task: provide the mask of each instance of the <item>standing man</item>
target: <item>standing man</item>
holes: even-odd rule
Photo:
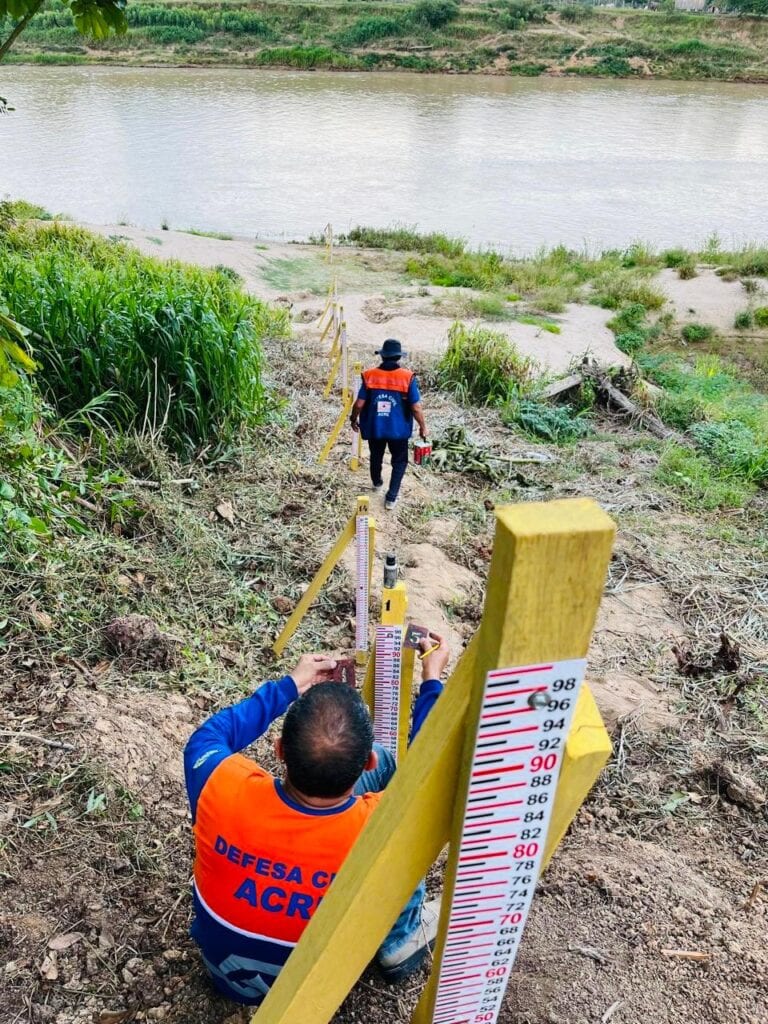
[[[427,432],[418,385],[413,372],[399,365],[404,354],[400,341],[388,338],[376,353],[381,356],[380,366],[365,370],[362,375],[362,383],[351,414],[351,424],[354,431],[361,430],[363,438],[368,441],[370,452],[370,473],[374,490],[379,491],[383,486],[382,469],[385,450],[389,448],[392,466],[389,487],[385,496],[385,509],[392,510],[395,506],[408,462],[408,444],[415,419],[419,425],[421,439],[426,440]]]

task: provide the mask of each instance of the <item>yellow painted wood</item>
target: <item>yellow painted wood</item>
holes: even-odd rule
[[[273,645],[273,651],[279,656],[291,638],[335,566],[338,564],[347,546],[354,538],[356,530],[356,518],[358,514],[367,515],[369,507],[369,498],[365,496],[358,496],[356,509],[339,537],[321,565],[312,581],[288,619]]]
[[[318,458],[318,463],[323,464],[327,459],[331,451],[335,445],[343,428],[351,413],[353,402],[350,395],[345,404],[342,405],[340,413]]]
[[[336,312],[337,304],[334,300],[331,307],[331,315],[321,334],[320,339],[321,344],[324,341],[329,331],[332,324],[335,324],[336,320]]]
[[[543,866],[546,867],[578,811],[608,760],[612,751],[610,739],[589,687],[585,683],[581,689],[566,744],[556,796],[549,828]]]
[[[411,708],[413,692],[413,682],[416,651],[412,648],[404,647],[402,654],[399,716],[398,729],[397,763],[401,764],[407,752],[408,736],[410,728]]]
[[[544,504],[533,503],[499,509],[483,619],[476,637],[464,652],[445,689],[384,794],[380,804],[252,1023],[256,1024],[326,1024],[374,954],[408,898],[452,834],[459,835],[485,676],[490,669],[585,656],[598,607],[614,534],[613,522],[592,501],[582,499]],[[424,1024],[432,1018],[435,970],[414,1019]],[[449,905],[453,890],[458,844],[453,844],[446,880],[445,907]],[[437,956],[442,956],[447,920],[442,919]]]
[[[596,504],[586,499],[508,506],[497,512],[498,522],[485,605],[479,633],[481,648],[499,638],[493,663],[476,676],[466,723],[464,745],[456,795],[451,847],[445,873],[442,911],[431,975],[412,1018],[412,1024],[428,1024],[432,1020],[456,874],[460,840],[475,741],[482,703],[484,677],[490,669],[585,657],[602,595],[615,529],[614,524]]]
[[[330,369],[329,374],[323,394],[324,400],[329,397],[333,388],[340,367],[342,354],[340,346],[333,357]],[[347,388],[343,388],[343,408],[349,406],[351,410],[351,404],[349,400],[349,393]]]

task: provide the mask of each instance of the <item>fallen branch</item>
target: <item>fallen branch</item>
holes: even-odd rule
[[[582,369],[583,376],[592,380],[608,404],[612,404],[617,408],[641,424],[655,436],[663,440],[679,439],[679,435],[674,431],[666,427],[653,411],[643,409],[612,384],[607,375],[594,364],[585,363]]]
[[[0,730],[0,736],[6,736],[13,738],[27,739],[57,749],[72,751],[76,748],[70,744],[61,741],[53,740],[35,733],[24,731]]]
[[[699,951],[663,949],[661,951],[662,955],[682,960],[686,960],[700,962],[704,962],[711,959],[711,954]]]

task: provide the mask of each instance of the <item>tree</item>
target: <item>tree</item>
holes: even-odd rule
[[[64,0],[70,9],[76,26],[79,32],[85,35],[97,38],[105,38],[112,31],[120,35],[127,30],[127,21],[125,11],[127,0]],[[46,0],[0,0],[0,26],[8,18],[15,22],[8,36],[0,42],[0,61],[2,61],[16,40],[43,5]],[[0,100],[0,113],[4,109],[4,101]]]

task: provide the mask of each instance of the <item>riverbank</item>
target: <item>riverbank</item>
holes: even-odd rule
[[[406,70],[436,73],[538,76],[542,75],[768,82],[768,19],[644,11],[595,9],[580,4],[551,11],[536,3],[457,3],[452,0],[420,0],[416,4],[368,2],[298,4],[292,0],[234,3],[222,8],[205,0],[183,0],[179,2],[131,3],[127,10],[130,28],[126,36],[88,43],[76,34],[69,13],[54,4],[37,16],[15,46],[11,60],[48,64],[99,63],[142,65],[269,67],[366,71]]]
[[[40,369],[19,387],[0,384],[0,503],[6,542],[0,549],[0,790],[3,836],[0,846],[0,1019],[52,1024],[240,1024],[240,1014],[212,991],[189,933],[190,842],[180,754],[199,721],[285,671],[306,648],[347,651],[354,644],[352,567],[336,570],[280,663],[268,646],[342,527],[366,478],[347,469],[344,444],[320,467],[316,456],[338,412],[338,398],[321,397],[329,362],[316,317],[330,274],[321,246],[280,246],[180,232],[143,232],[118,225],[100,232],[132,235],[131,245],[108,244],[74,227],[11,235],[4,299],[50,337]],[[449,379],[437,352],[416,351],[431,435],[436,441],[463,431],[465,458],[409,470],[397,510],[387,514],[376,494],[378,587],[384,551],[397,550],[409,596],[409,614],[448,635],[455,655],[476,630],[499,503],[592,495],[618,522],[618,537],[589,658],[589,681],[614,740],[615,754],[538,888],[499,1024],[673,1021],[678,1024],[762,1021],[768,966],[765,947],[766,661],[768,654],[765,583],[766,492],[735,476],[712,505],[726,417],[765,410],[765,396],[738,380],[734,364],[712,358],[713,336],[685,342],[675,311],[664,336],[650,336],[632,302],[614,312],[632,318],[644,356],[674,355],[662,383],[645,395],[693,448],[682,462],[680,441],[660,441],[637,420],[619,418],[586,388],[564,405],[531,398],[526,425],[458,386],[475,367],[457,362]],[[193,383],[219,397],[237,351],[217,322],[240,297],[237,276],[273,306],[251,299],[263,397],[280,399],[223,445],[219,421],[193,458],[176,452],[163,415],[168,403],[134,402],[134,427],[125,427],[127,388],[177,381],[170,424],[179,423]],[[363,231],[369,246],[339,249],[335,266],[342,297],[381,295],[384,315],[396,307],[409,260],[440,254],[450,264],[466,257],[450,239],[411,237],[409,250],[371,248],[394,238]],[[388,987],[371,968],[334,1016],[334,1024],[408,1021],[426,976]],[[178,356],[159,374],[115,375],[114,353],[133,337],[136,350]],[[744,258],[731,282],[754,304],[768,275]],[[72,366],[87,354],[84,365],[110,382],[113,393],[92,404]],[[721,277],[699,264],[672,280],[710,293]],[[140,259],[132,242],[153,253],[220,267],[216,274]],[[489,290],[430,285],[420,298],[487,298]],[[385,338],[393,321],[365,306],[371,338]],[[442,859],[427,878],[431,898],[442,889]],[[426,316],[410,320],[407,342],[417,347]],[[692,492],[693,469],[709,475],[709,491]],[[647,252],[652,288],[668,276]],[[274,768],[267,736],[252,753]],[[553,261],[527,266],[531,285]],[[137,285],[121,302],[115,279]],[[467,332],[504,325],[469,319]],[[556,425],[571,427],[570,441],[557,440]],[[570,286],[562,258],[559,283]],[[198,411],[213,411],[208,393]]]

